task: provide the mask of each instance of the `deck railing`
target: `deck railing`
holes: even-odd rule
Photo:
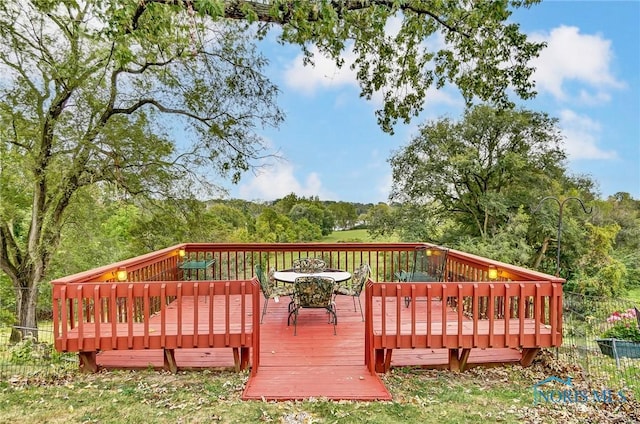
[[[166,368],[176,371],[174,351],[181,348],[232,348],[237,369],[245,368],[249,361],[249,349],[253,348],[252,364],[259,364],[259,314],[252,311],[259,311],[261,296],[257,279],[239,281],[178,281],[107,283],[103,282],[69,284],[57,281],[53,283],[54,338],[56,350],[63,351],[80,352],[81,367],[89,371],[96,371],[96,356],[97,351],[136,349],[163,349]]]
[[[392,349],[416,348],[447,349],[451,350],[450,367],[456,369],[463,368],[471,348],[517,348],[523,351],[523,364],[531,359],[540,348],[562,345],[562,284],[543,281],[447,283],[430,282],[416,283],[376,283],[369,281],[366,288],[365,327],[366,362],[371,371],[383,372],[389,369]]]
[[[399,271],[412,269],[415,247],[432,246],[425,243],[222,243],[184,243],[155,252],[56,280],[67,283],[94,282],[118,282],[118,271],[126,272],[126,281],[168,281],[181,280],[187,276],[179,266],[186,261],[204,261],[211,262],[210,280],[248,280],[253,276],[255,265],[259,263],[266,269],[273,267],[277,269],[290,268],[294,259],[302,257],[323,257],[329,268],[335,268],[351,272],[364,261],[372,268],[372,280],[388,282],[397,280],[396,275]],[[498,281],[549,281],[563,283],[563,279],[459,251],[449,249],[446,264],[445,281],[463,282],[489,281],[488,271],[491,266],[498,270]],[[182,250],[186,256],[179,256]]]
[[[167,327],[161,327],[158,333],[151,331],[151,319],[162,319],[170,303],[194,295],[198,306],[200,296],[218,295],[230,297],[244,293],[251,296],[251,311],[259,311],[259,292],[257,282],[251,283],[256,263],[264,268],[289,269],[295,259],[303,257],[322,257],[329,267],[351,272],[363,262],[368,262],[372,271],[366,302],[383,299],[396,299],[395,309],[385,311],[403,319],[394,324],[404,330],[407,324],[409,333],[387,332],[390,327],[386,322],[375,323],[368,316],[366,335],[368,342],[373,343],[374,330],[383,344],[367,344],[367,359],[378,349],[392,349],[396,346],[420,345],[445,348],[555,346],[561,342],[562,279],[534,271],[454,250],[448,250],[443,283],[389,283],[397,280],[398,272],[412,270],[415,248],[430,244],[411,243],[184,243],[144,255],[53,281],[54,331],[56,349],[90,353],[81,355],[89,363],[97,350],[150,348],[155,345],[170,349],[188,345],[202,346],[209,345],[210,336],[206,328],[193,335],[167,333]],[[421,301],[441,299],[458,314],[456,333],[438,334],[431,325],[421,335],[418,323],[412,314],[420,315]],[[252,323],[235,334],[227,329],[227,337],[244,337],[253,343],[254,354],[259,351],[258,314],[241,308],[236,323]],[[207,265],[206,281],[184,281],[192,278],[203,278],[200,273],[191,274],[184,265],[196,261]],[[535,330],[531,335],[518,331],[527,326],[527,319],[549,327],[550,332]],[[498,275],[496,279],[489,281],[489,268],[496,268]],[[496,330],[499,322],[504,324],[506,335]],[[516,331],[511,332],[513,320],[518,320]],[[485,334],[481,332],[485,322],[489,329]],[[257,356],[253,363],[256,371],[259,360]],[[128,330],[120,333],[122,325]],[[228,302],[225,307],[232,311]]]

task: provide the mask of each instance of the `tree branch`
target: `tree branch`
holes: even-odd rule
[[[273,2],[262,2],[247,0],[226,0],[224,8],[223,18],[238,20],[243,20],[247,19],[246,9],[250,9],[255,15],[256,19],[261,22],[284,25],[292,22],[294,15],[284,2],[279,3]],[[329,2],[339,18],[343,17],[344,13],[365,10],[376,7],[383,7],[390,11],[397,9],[404,11],[408,11],[431,18],[450,32],[457,33],[465,37],[470,38],[468,34],[449,24],[439,16],[414,2],[406,2],[398,4],[396,0],[334,0]],[[195,11],[202,13],[208,13],[199,7],[199,3],[190,1],[178,0],[149,0],[140,2],[132,18],[132,30],[137,29],[139,20],[150,3],[156,3],[187,8],[191,8]],[[305,19],[309,22],[316,22],[322,19],[317,9],[313,9]],[[279,14],[273,14],[275,4],[279,4]]]
[[[231,116],[227,113],[223,113],[209,117],[203,117],[182,109],[169,108],[154,99],[142,99],[127,108],[113,108],[109,115],[122,114],[131,114],[145,105],[152,105],[162,112],[165,113],[185,116],[200,122],[208,127],[212,127],[210,121],[211,121],[224,115]],[[229,147],[241,155],[245,153],[231,143],[223,138]]]

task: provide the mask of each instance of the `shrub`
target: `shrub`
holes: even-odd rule
[[[635,342],[640,342],[640,328],[638,323],[635,309],[631,308],[624,312],[617,311],[613,313],[607,318],[607,322],[614,325],[602,333],[602,338],[612,338]]]
[[[44,342],[39,342],[32,335],[28,335],[21,341],[17,343],[10,348],[11,362],[15,364],[20,364],[37,363],[44,360],[51,360],[52,352],[52,346]]]

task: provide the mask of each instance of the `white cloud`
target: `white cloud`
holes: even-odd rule
[[[323,89],[333,89],[345,87],[359,87],[355,72],[349,68],[355,59],[355,55],[350,48],[343,54],[344,64],[340,69],[334,61],[321,54],[315,46],[311,50],[314,55],[314,66],[305,66],[303,62],[303,55],[301,54],[294,58],[285,68],[285,79],[288,86],[306,95],[310,96]],[[431,107],[440,104],[459,107],[464,105],[458,92],[451,90],[449,85],[442,89],[428,88],[425,98],[425,104]],[[373,93],[371,103],[377,108],[383,106],[383,90]],[[334,105],[340,107],[346,104],[346,98],[338,96]]]
[[[315,172],[308,173],[304,182],[300,183],[294,174],[294,168],[289,163],[281,162],[273,166],[266,166],[258,170],[253,178],[245,184],[240,184],[238,189],[240,198],[247,199],[274,200],[285,196],[291,193],[304,197],[317,196],[323,200],[335,198],[336,196],[324,188],[319,175]]]
[[[597,146],[601,130],[600,124],[588,117],[579,115],[573,111],[564,109],[560,113],[560,127],[565,137],[565,148],[570,160],[593,159],[615,159],[618,157],[616,152],[612,150],[607,151],[601,149]]]
[[[376,190],[381,200],[378,201],[384,202],[388,202],[389,194],[390,194],[393,181],[392,175],[391,173],[387,173],[379,179],[378,184]]]
[[[350,49],[342,55],[345,62],[343,66],[339,68],[333,60],[321,54],[315,45],[311,50],[313,54],[314,66],[305,66],[303,62],[303,55],[299,54],[285,69],[285,76],[287,85],[308,95],[313,95],[318,88],[328,88],[346,86],[357,86],[357,81],[355,72],[349,69],[355,58],[355,53]]]
[[[615,88],[621,88],[625,86],[611,74],[610,65],[614,57],[610,41],[599,35],[581,34],[579,28],[570,26],[561,26],[554,29],[549,33],[536,33],[531,35],[531,41],[546,41],[547,45],[538,58],[531,62],[536,69],[534,77],[538,91],[550,93],[559,100],[566,100],[570,97],[566,86],[571,82],[576,82],[587,85],[592,92],[588,92],[584,88],[579,94],[579,100],[591,103],[600,103],[609,100],[608,90]]]
[[[327,57],[321,54],[316,46],[312,46],[313,60],[314,66],[305,66],[303,61],[304,55],[300,54],[286,67],[285,74],[287,84],[291,87],[299,90],[309,95],[314,94],[317,89],[322,88],[328,88],[346,86],[352,86],[357,87],[358,83],[355,70],[350,69],[356,58],[351,45],[349,45],[340,57],[345,61],[342,67],[338,67],[333,59]],[[385,28],[385,33],[389,36],[395,36],[400,31],[402,20],[399,16],[393,16],[387,22]]]

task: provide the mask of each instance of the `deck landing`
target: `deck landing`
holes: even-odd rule
[[[289,366],[261,367],[257,375],[249,379],[242,397],[245,400],[290,400],[316,398],[325,398],[335,400],[358,400],[362,401],[391,400],[391,395],[382,382],[378,375],[372,375],[364,365],[324,365],[311,367]]]

